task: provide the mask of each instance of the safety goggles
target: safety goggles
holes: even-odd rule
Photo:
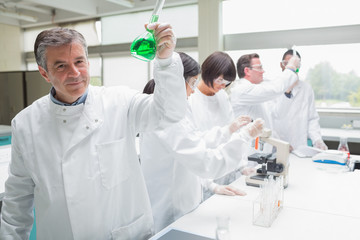
[[[192,90],[196,90],[194,89],[197,87],[199,80],[199,78],[189,78],[191,79],[187,79],[186,82],[190,87]]]
[[[251,64],[250,69],[260,72],[264,72],[264,70],[262,64],[254,64],[256,65],[252,65]]]
[[[231,83],[231,81],[219,78],[214,80],[215,83],[220,85],[224,84],[227,85]]]

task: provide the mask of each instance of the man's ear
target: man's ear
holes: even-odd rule
[[[46,70],[40,66],[38,66],[39,71],[40,73],[46,81],[50,83],[50,78],[49,80],[48,74]]]
[[[244,70],[244,75],[247,76],[249,75],[249,72],[250,68],[249,67],[245,67]]]

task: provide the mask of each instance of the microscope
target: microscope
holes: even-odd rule
[[[248,156],[248,161],[254,161],[262,165],[257,170],[255,175],[249,176],[245,180],[247,185],[258,187],[265,182],[263,181],[268,178],[269,175],[273,175],[275,179],[277,177],[282,175],[284,180],[283,184],[285,189],[288,184],[289,157],[289,143],[281,140],[277,139],[271,137],[271,130],[265,129],[263,133],[259,138],[260,152],[263,148],[265,142],[277,148],[275,153],[268,153],[258,152]]]

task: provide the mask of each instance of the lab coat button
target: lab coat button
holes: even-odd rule
[[[98,122],[98,119],[95,119],[95,122]]]
[[[66,110],[66,108],[63,108],[64,113]]]
[[[63,120],[63,123],[66,123],[66,120]]]
[[[86,129],[89,129],[89,126],[86,126]]]

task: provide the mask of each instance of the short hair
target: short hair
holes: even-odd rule
[[[288,49],[283,55],[282,60],[284,60],[287,55],[289,55],[293,56],[293,51],[295,50],[291,49]],[[301,57],[298,51],[296,51],[296,55],[301,59]]]
[[[34,51],[35,57],[37,64],[43,68],[47,71],[46,54],[46,49],[50,46],[54,47],[59,46],[68,45],[75,42],[80,43],[83,47],[87,58],[88,55],[87,44],[85,39],[82,34],[72,29],[58,27],[49,30],[45,30],[39,33],[35,41],[34,47]]]
[[[183,64],[184,71],[183,75],[185,80],[186,80],[191,77],[193,77],[199,74],[200,74],[200,65],[191,57],[185,53],[181,52],[178,52],[178,54],[179,54]]]
[[[226,53],[218,51],[216,51],[207,57],[203,63],[201,67],[201,75],[202,79],[207,86],[209,86],[213,87],[213,81],[217,78],[222,75],[225,80],[231,81],[231,82],[235,80],[236,76],[236,70],[235,65],[233,61],[230,56]]]
[[[148,94],[153,94],[155,86],[155,82],[154,79],[152,79],[148,81],[143,90],[143,93]]]
[[[257,53],[253,53],[251,54],[247,54],[240,57],[237,62],[237,70],[239,78],[243,78],[245,76],[245,72],[244,71],[245,67],[251,67],[251,60],[254,58],[260,58],[258,54]]]

